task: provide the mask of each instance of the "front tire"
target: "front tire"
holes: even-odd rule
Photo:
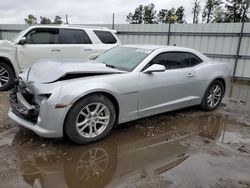
[[[205,111],[211,111],[216,109],[220,104],[224,95],[225,89],[224,85],[223,84],[220,80],[214,80],[209,86],[206,91],[202,101],[200,105],[201,109]]]
[[[103,138],[110,132],[115,122],[116,114],[114,106],[110,99],[103,95],[99,94],[94,94],[82,99],[75,104],[68,113],[68,114],[65,120],[64,129],[65,134],[74,142],[78,144],[85,144],[89,143],[94,142]]]
[[[14,81],[15,75],[11,67],[8,65],[2,62],[0,62],[0,91],[5,91],[9,89],[14,85]]]

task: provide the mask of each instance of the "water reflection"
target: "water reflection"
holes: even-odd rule
[[[105,149],[98,147],[100,148],[94,148],[84,152],[77,163],[76,174],[78,179],[85,181],[90,181],[95,179],[102,175],[106,170],[109,162],[109,156]]]
[[[148,118],[124,125],[116,128],[108,138],[97,143],[82,146],[78,146],[67,144],[63,141],[48,143],[46,147],[43,147],[41,139],[30,142],[30,137],[24,136],[21,130],[15,137],[12,145],[16,152],[20,163],[19,169],[24,181],[30,185],[36,187],[64,187],[115,187],[128,178],[131,177],[145,169],[149,169],[156,174],[161,174],[180,164],[188,158],[192,153],[192,147],[186,142],[195,136],[199,136],[211,139],[217,139],[222,135],[223,129],[223,117],[211,114],[207,114],[196,117],[191,116],[187,117],[180,112],[175,114],[165,114]]]

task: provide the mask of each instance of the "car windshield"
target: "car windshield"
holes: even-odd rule
[[[15,41],[19,36],[23,35],[24,32],[26,32],[27,28],[24,29],[16,35],[9,41],[14,42],[15,42]]]
[[[106,64],[106,66],[117,69],[128,71],[132,71],[136,66],[140,64],[142,60],[148,56],[152,51],[147,49],[130,47],[120,47],[122,46],[113,48],[102,54],[97,58],[95,59],[98,61]]]

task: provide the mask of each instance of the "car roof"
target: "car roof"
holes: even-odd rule
[[[197,55],[202,59],[205,61],[209,61],[210,59],[206,56],[200,52],[191,48],[182,47],[172,46],[159,45],[143,44],[133,44],[129,45],[123,45],[121,46],[135,48],[139,48],[153,51],[158,50],[163,50],[167,52],[169,51],[169,52],[173,51],[182,52],[189,52]]]

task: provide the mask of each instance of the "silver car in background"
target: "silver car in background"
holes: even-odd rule
[[[191,106],[196,105],[200,105],[201,109],[208,111],[216,109],[220,104],[230,77],[231,70],[227,63],[214,62],[204,55],[192,49],[167,46],[123,45],[112,49],[104,53],[95,59],[88,62],[84,62],[71,60],[64,61],[46,60],[35,63],[32,67],[20,75],[19,82],[10,95],[11,107],[9,111],[9,117],[17,123],[33,131],[39,135],[45,137],[61,137],[66,136],[76,143],[81,144],[93,142],[101,139],[107,135],[111,130],[114,124],[119,124],[148,116]]]

